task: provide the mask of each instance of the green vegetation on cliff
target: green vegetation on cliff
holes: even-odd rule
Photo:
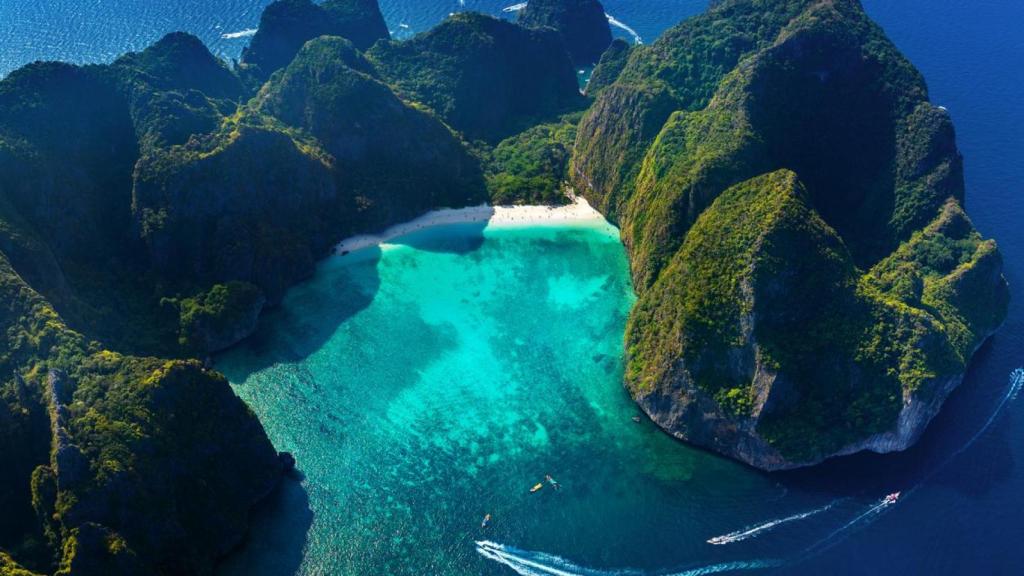
[[[288,64],[307,41],[326,35],[343,37],[349,40],[360,50],[366,50],[376,41],[390,36],[376,0],[328,0],[321,5],[308,0],[276,0],[266,7],[261,16],[259,26],[249,45],[243,52],[241,64],[246,73],[251,73],[261,81],[267,79],[272,73]]]
[[[451,16],[438,26],[407,41],[378,43],[368,53],[369,58],[404,98],[426,105],[467,138],[493,143],[542,121],[582,106],[575,70],[558,34],[551,30],[529,30],[508,22],[475,13],[459,13]]]
[[[982,241],[958,207],[964,196],[961,162],[948,114],[928,103],[924,81],[852,0],[726,0],[664,34],[653,46],[633,48],[613,83],[599,87],[594,104],[581,120],[569,175],[578,191],[620,224],[640,298],[627,332],[630,389],[653,410],[665,400],[693,410],[671,424],[684,436],[764,467],[783,467],[816,461],[880,434],[891,434],[895,445],[913,440],[939,405],[917,422],[898,426],[897,416],[907,405],[941,401],[965,369],[973,350],[1005,318],[1006,288],[994,243]],[[743,435],[764,443],[763,448],[737,453]]]
[[[810,463],[883,434],[910,442],[958,380],[976,348],[1005,318],[1008,294],[997,247],[980,236],[964,213],[962,168],[949,115],[928,103],[924,82],[853,0],[722,0],[645,48],[615,42],[604,52],[590,85],[593,104],[580,94],[567,45],[578,48],[562,10],[599,11],[597,2],[537,2],[523,15],[537,30],[475,14],[459,14],[406,42],[391,42],[373,0],[283,0],[270,4],[237,72],[215,57],[193,36],[172,33],[149,48],[99,67],[35,62],[0,81],[0,398],[0,573],[201,574],[243,538],[249,510],[279,479],[283,466],[258,423],[221,376],[191,358],[230,346],[251,332],[264,305],[274,305],[339,238],[406,220],[432,208],[481,203],[560,202],[566,181],[621,226],[639,298],[627,330],[628,387],[646,409],[682,436],[768,469]],[[910,430],[895,430],[897,415],[913,404],[928,414]]]
[[[616,38],[601,56],[590,77],[586,90],[587,96],[593,96],[614,83],[628,62],[630,51],[630,45],[623,40]]]
[[[486,166],[486,178],[491,201],[495,204],[563,204],[569,199],[562,188],[568,178],[568,164],[576,137],[576,124],[580,115],[570,114],[555,123],[541,124],[500,142],[490,153]]]

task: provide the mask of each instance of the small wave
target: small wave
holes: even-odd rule
[[[528,2],[519,3],[512,5],[508,6],[502,9],[502,11],[507,13],[516,12],[523,10],[527,6]]]
[[[788,523],[804,519],[826,511],[832,508],[839,501],[835,501],[825,506],[813,510],[774,520],[708,539],[707,542],[714,545],[724,545],[743,541],[758,536],[779,526]]]
[[[224,39],[237,39],[241,38],[250,37],[257,33],[257,28],[251,28],[240,31],[222,34],[221,37]]]
[[[640,35],[632,28],[626,24],[620,21],[611,15],[606,13],[605,15],[609,23],[610,24],[625,31],[633,37],[635,44],[642,45],[643,41]]]

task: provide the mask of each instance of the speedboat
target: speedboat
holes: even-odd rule
[[[892,504],[898,501],[898,500],[902,492],[895,492],[886,496],[883,501],[883,504]]]

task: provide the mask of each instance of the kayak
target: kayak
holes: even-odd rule
[[[543,483],[538,483],[530,489],[530,493],[535,493],[543,488]]]

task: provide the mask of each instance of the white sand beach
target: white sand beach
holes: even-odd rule
[[[576,196],[572,203],[564,206],[540,206],[536,205],[516,206],[496,206],[484,205],[455,209],[440,209],[429,212],[413,220],[393,226],[378,234],[367,234],[354,236],[344,239],[335,246],[334,253],[340,255],[360,249],[383,244],[397,237],[428,228],[451,224],[477,222],[487,222],[488,226],[528,225],[574,221],[603,221],[603,216],[584,199]]]

